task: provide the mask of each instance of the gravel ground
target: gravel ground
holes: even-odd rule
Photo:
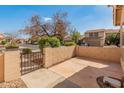
[[[14,80],[7,82],[0,83],[0,88],[27,88],[27,87],[24,82],[20,79],[16,79],[18,80]]]

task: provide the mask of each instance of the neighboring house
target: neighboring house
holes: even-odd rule
[[[66,35],[64,38],[64,41],[68,41],[66,42],[71,41],[72,41],[72,37],[70,35]]]
[[[1,44],[2,39],[3,41],[5,37],[4,36],[1,32],[0,34],[0,42]],[[0,43],[0,48],[3,48],[3,45],[2,46]]]
[[[85,39],[84,37],[83,41],[88,42],[91,44],[89,45],[98,46],[104,46],[105,42],[105,37],[106,39],[107,34],[112,33],[119,33],[120,37],[120,46],[124,45],[124,31],[122,27],[124,26],[124,5],[116,5],[112,6],[113,8],[113,24],[116,26],[121,26],[121,28],[117,30],[118,29],[114,30],[116,29],[104,29],[90,30],[86,32],[85,33]]]
[[[85,42],[87,42],[92,46],[101,46],[101,47],[105,45],[105,39],[108,34],[112,33],[119,34],[119,30],[117,29],[98,29],[94,30],[89,30],[85,32],[85,38],[83,38],[84,43]]]
[[[3,34],[1,32],[0,34],[0,41],[4,39],[5,38]]]
[[[73,41],[71,36],[70,35],[66,35],[64,38],[64,41],[69,42],[69,41]],[[84,37],[82,34],[79,39],[80,40],[82,40]]]
[[[24,43],[25,41],[25,39],[21,39],[17,38],[19,39],[15,39],[15,42],[19,44],[20,43]]]

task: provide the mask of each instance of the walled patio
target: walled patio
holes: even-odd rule
[[[17,79],[22,78],[25,83],[26,83],[27,87],[53,87],[98,87],[96,80],[97,77],[103,75],[119,78],[122,76],[123,76],[124,66],[124,49],[118,48],[108,48],[94,47],[74,46],[70,46],[68,47],[48,48],[44,48],[43,59],[39,61],[42,62],[43,60],[43,67],[40,69],[30,73],[22,76],[22,74],[20,73],[22,70],[21,68],[20,51],[8,51],[4,52],[0,57],[1,59],[5,58],[0,63],[2,63],[0,66],[4,68],[1,69],[1,73],[0,73],[2,78],[0,78],[1,82],[6,82]]]
[[[23,81],[24,81],[27,86],[28,87],[32,88],[47,87],[52,88],[50,87],[63,88],[81,88],[79,87],[86,88],[95,88],[100,87],[97,84],[96,79],[97,77],[102,75],[115,77],[120,79],[123,74],[123,72],[120,64],[115,62],[110,62],[99,60],[94,59],[92,58],[80,57],[76,57],[71,59],[70,59],[61,63],[51,67],[47,69],[40,69],[38,70],[25,75],[24,75],[21,77]]]

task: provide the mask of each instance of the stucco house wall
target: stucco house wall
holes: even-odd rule
[[[89,43],[91,47],[92,46],[100,46],[101,42],[100,44],[100,39],[98,38],[85,38],[85,40],[84,41]]]
[[[98,29],[94,30],[90,30],[85,32],[85,36],[84,41],[90,43],[91,46],[101,46],[101,47],[105,45],[105,39],[107,35],[111,33],[115,33],[115,34],[119,33],[119,30],[117,29]],[[94,33],[98,33],[98,36],[96,37],[91,37],[90,34],[96,34]]]

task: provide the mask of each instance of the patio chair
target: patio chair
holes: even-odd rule
[[[120,79],[112,77],[102,76],[101,76],[96,79],[96,80],[98,84],[101,88],[124,88],[124,78]]]

